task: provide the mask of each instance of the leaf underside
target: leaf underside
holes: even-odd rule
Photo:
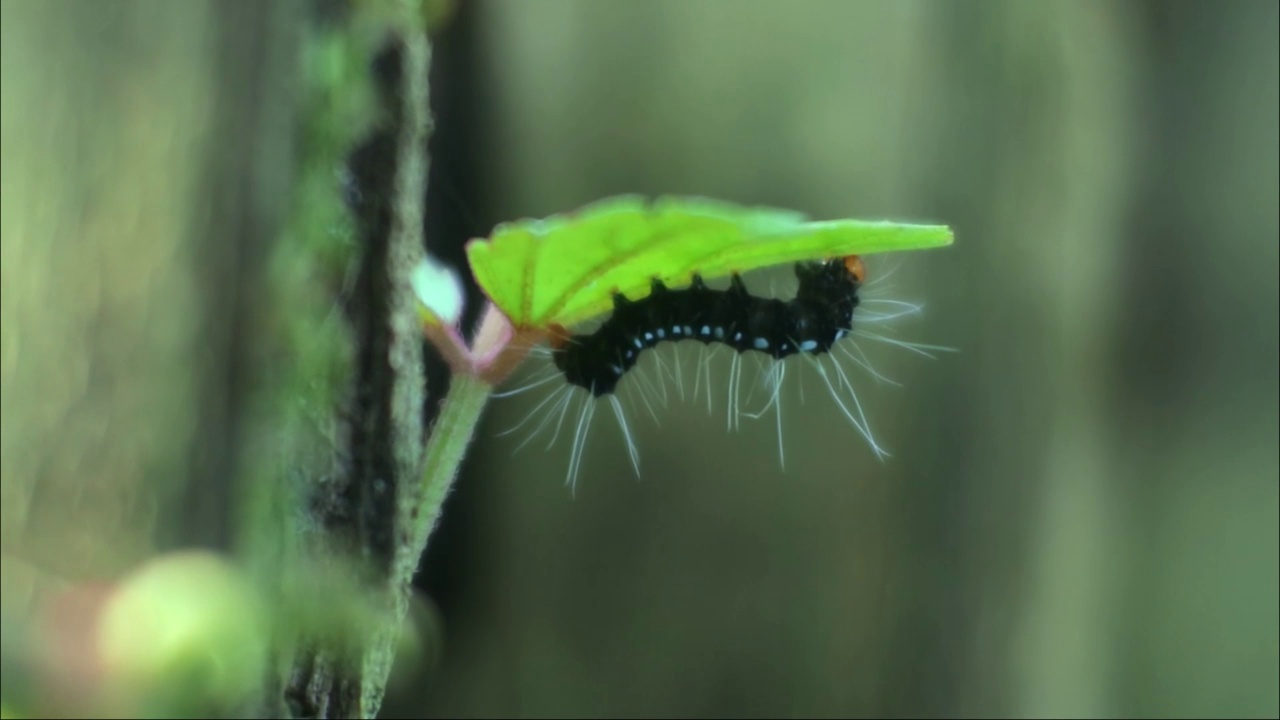
[[[469,242],[466,254],[480,289],[519,327],[571,326],[610,311],[615,291],[635,300],[648,295],[654,278],[671,287],[687,286],[696,272],[706,280],[799,261],[946,246],[954,241],[948,226],[850,220],[810,221],[798,212],[766,207],[747,207],[701,197],[664,197],[652,200],[636,195],[621,195],[598,201],[572,212],[543,219],[524,219],[498,225],[490,237]]]

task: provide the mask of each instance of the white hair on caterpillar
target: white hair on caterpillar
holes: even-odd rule
[[[875,342],[931,358],[934,352],[955,352],[954,348],[912,342],[890,336],[901,319],[922,314],[923,305],[885,296],[889,288],[885,282],[895,271],[867,280],[863,259],[852,256],[815,264],[797,263],[791,300],[751,295],[740,277],[730,277],[728,289],[716,289],[696,278],[688,288],[670,289],[658,285],[644,300],[617,299],[614,312],[572,335],[566,331],[550,344],[534,347],[515,387],[495,394],[498,398],[513,398],[534,391],[547,392],[518,423],[498,434],[504,437],[532,427],[515,449],[517,453],[545,431],[552,435],[544,449],[551,450],[563,432],[572,439],[565,483],[574,490],[598,403],[609,403],[637,478],[640,474],[640,454],[626,412],[644,410],[660,426],[659,407],[667,408],[673,394],[682,400],[704,397],[708,415],[714,413],[713,386],[723,386],[727,429],[740,429],[742,416],[755,421],[774,414],[780,466],[786,470],[782,389],[792,377],[804,403],[804,374],[811,373],[880,461],[891,455],[876,438],[854,385],[855,371],[864,371],[878,384],[903,385],[879,371],[859,341]],[[743,371],[754,370],[756,382],[748,382],[746,404],[750,405],[758,388],[764,390],[763,405],[756,410],[743,410]],[[713,381],[713,361],[725,350],[731,356],[721,384]],[[685,365],[692,359],[692,382],[686,382]]]

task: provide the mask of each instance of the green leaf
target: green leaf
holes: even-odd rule
[[[611,310],[614,291],[636,300],[648,294],[655,277],[671,287],[687,286],[696,272],[705,280],[798,261],[947,246],[954,241],[948,226],[850,220],[811,221],[797,212],[767,207],[746,207],[700,197],[664,197],[651,201],[633,194],[603,199],[573,212],[542,219],[524,219],[499,225],[488,239],[474,240],[466,247],[471,269],[483,292],[519,327],[571,326]]]

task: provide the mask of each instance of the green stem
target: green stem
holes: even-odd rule
[[[392,574],[389,582],[395,613],[369,645],[365,656],[361,702],[363,717],[373,717],[379,708],[394,658],[414,577],[430,536],[440,517],[443,504],[449,493],[493,386],[471,375],[457,374],[453,378],[426,447],[421,483],[400,497],[397,525],[401,529]]]
[[[423,474],[418,496],[406,497],[401,506],[401,526],[407,530],[407,540],[399,549],[392,582],[400,584],[409,584],[417,570],[419,559],[440,516],[443,503],[451,489],[459,467],[493,387],[474,376],[459,374],[453,376],[449,390],[425,451]]]

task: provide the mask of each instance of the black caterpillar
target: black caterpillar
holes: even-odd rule
[[[852,315],[859,302],[858,291],[865,278],[864,264],[856,255],[822,262],[797,263],[794,269],[800,285],[794,298],[788,301],[751,296],[737,273],[726,290],[709,289],[697,274],[688,288],[673,291],[655,279],[650,296],[636,302],[615,293],[613,314],[591,334],[557,337],[553,351],[554,362],[569,383],[585,388],[597,397],[613,393],[620,379],[635,365],[643,351],[664,341],[697,340],[706,344],[721,342],[740,352],[758,351],[779,359],[798,353],[824,354],[851,330]]]

